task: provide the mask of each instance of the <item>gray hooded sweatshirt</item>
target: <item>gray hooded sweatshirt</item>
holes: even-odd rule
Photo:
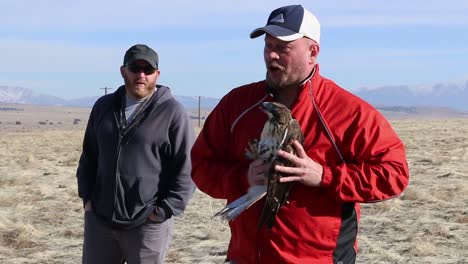
[[[83,150],[77,171],[78,191],[84,203],[91,200],[93,212],[105,223],[113,228],[124,229],[129,229],[143,224],[151,212],[155,213],[160,219],[164,220],[182,213],[194,191],[194,184],[191,178],[191,168],[190,151],[195,138],[192,124],[185,109],[171,94],[168,87],[157,85],[157,91],[144,102],[134,115],[133,119],[128,124],[125,117],[125,87],[121,86],[116,92],[102,97],[93,106],[87,126],[83,143]]]

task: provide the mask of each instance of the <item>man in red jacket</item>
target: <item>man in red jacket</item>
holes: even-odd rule
[[[258,107],[261,102],[274,101],[282,103],[289,107],[294,118],[300,123],[305,139],[303,144],[294,143],[298,157],[279,151],[278,155],[295,163],[294,167],[274,167],[277,171],[286,173],[291,176],[283,178],[281,182],[295,182],[288,199],[288,203],[279,209],[272,229],[257,228],[263,200],[255,204],[230,223],[231,235],[227,259],[233,263],[354,263],[356,258],[358,222],[360,214],[359,203],[374,202],[396,197],[406,188],[409,178],[404,146],[388,122],[380,113],[367,103],[320,75],[317,60],[320,42],[320,24],[313,14],[299,5],[281,7],[273,11],[269,16],[266,26],[255,29],[250,35],[251,39],[265,34],[264,58],[267,72],[265,80],[236,88],[224,96],[208,118],[192,150],[192,177],[200,190],[215,198],[226,199],[228,203],[245,194],[250,186],[264,184],[265,169],[269,166],[261,161],[250,161],[244,156],[249,140],[259,138],[267,117]]]

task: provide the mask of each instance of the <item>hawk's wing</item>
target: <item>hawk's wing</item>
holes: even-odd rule
[[[265,224],[270,228],[272,227],[279,209],[283,204],[287,202],[287,198],[290,192],[293,183],[280,183],[278,178],[285,176],[281,173],[279,173],[274,169],[275,165],[287,166],[289,167],[295,165],[291,162],[279,157],[275,157],[272,162],[267,175],[267,192],[265,202],[259,222],[259,228]],[[298,140],[302,145],[303,141],[303,135],[299,124],[296,119],[292,119],[283,133],[284,140],[279,148],[289,153],[296,154],[292,145],[292,140]]]
[[[281,206],[285,203],[293,183],[279,183],[279,178],[284,176],[274,170],[275,165],[294,166],[294,164],[284,159],[277,157],[276,153],[280,148],[285,151],[295,154],[294,149],[290,143],[294,140],[298,140],[302,145],[303,141],[303,135],[299,123],[294,119],[292,119],[289,109],[285,106],[277,103],[266,102],[265,111],[269,113],[269,119],[265,124],[261,134],[260,140],[255,139],[250,141],[246,150],[246,156],[250,159],[260,159],[271,164],[265,176],[267,179],[267,186],[255,186],[250,188],[248,193],[229,204],[214,215],[232,221],[240,214],[266,195],[266,199],[259,223],[259,228],[265,224],[270,228],[273,226],[277,212]]]

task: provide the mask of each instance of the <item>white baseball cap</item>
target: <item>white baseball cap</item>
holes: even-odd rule
[[[285,41],[292,41],[304,37],[306,37],[315,41],[319,44],[320,42],[320,24],[316,16],[302,6],[300,5],[291,5],[287,6],[281,7],[272,11],[267,21],[267,24],[263,27],[257,28],[250,33],[250,37],[253,39],[267,33],[278,39]]]

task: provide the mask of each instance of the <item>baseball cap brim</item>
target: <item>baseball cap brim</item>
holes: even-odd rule
[[[268,25],[254,30],[250,33],[250,38],[255,38],[267,33],[278,39],[282,40],[283,41],[293,41],[303,37],[305,36],[288,29],[275,25]]]

